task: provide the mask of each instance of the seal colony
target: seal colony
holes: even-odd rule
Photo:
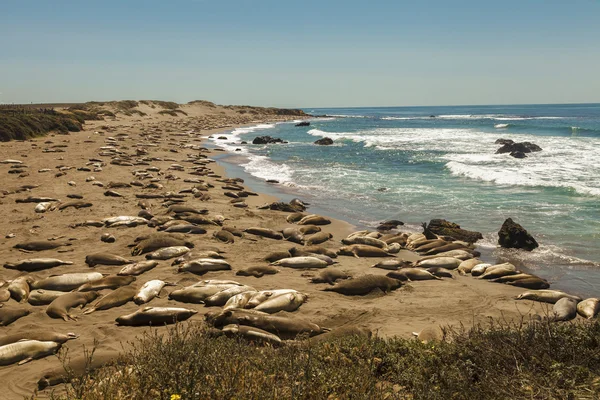
[[[228,336],[241,336],[253,342],[282,345],[301,334],[311,339],[355,331],[407,336],[440,326],[484,321],[491,317],[517,318],[530,314],[548,315],[557,321],[595,316],[600,308],[600,299],[586,299],[551,289],[551,284],[500,259],[494,266],[481,261],[472,245],[445,237],[428,238],[421,233],[403,232],[401,224],[391,224],[385,234],[378,231],[359,231],[346,223],[311,213],[309,205],[297,199],[287,203],[251,191],[240,178],[227,178],[213,157],[219,153],[202,146],[206,136],[236,125],[302,117],[257,110],[257,114],[238,113],[236,109],[199,103],[183,106],[189,117],[169,117],[148,106],[142,109],[150,118],[119,116],[113,120],[89,122],[81,133],[0,144],[0,174],[2,178],[0,211],[4,217],[0,247],[4,268],[0,269],[0,360],[0,379],[7,384],[5,398],[28,397],[39,383],[41,389],[64,381],[55,353],[66,346],[75,363],[97,340],[98,364],[113,361],[123,345],[147,330],[182,321],[208,324]],[[19,165],[22,174],[8,174],[11,165]],[[43,151],[60,145],[61,153]]]

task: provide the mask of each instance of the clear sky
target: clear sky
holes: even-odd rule
[[[600,0],[537,0],[469,1],[427,0],[396,1],[280,0],[0,0],[0,102],[69,102],[122,99],[157,99],[184,102],[202,98],[222,104],[242,104],[302,107],[600,102]]]

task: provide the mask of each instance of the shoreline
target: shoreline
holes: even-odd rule
[[[160,169],[160,183],[165,187],[154,191],[178,191],[191,187],[184,180],[193,164],[186,162],[193,146],[204,146],[202,137],[232,127],[200,129],[204,125],[191,117],[183,118],[152,116],[146,119],[135,117],[121,117],[114,121],[89,122],[83,131],[66,136],[54,135],[23,142],[0,143],[0,159],[21,158],[28,166],[28,175],[19,178],[16,174],[7,174],[9,166],[0,164],[0,173],[5,174],[4,188],[9,189],[25,184],[41,184],[29,193],[10,193],[0,197],[0,211],[7,217],[0,224],[0,255],[7,262],[36,257],[58,257],[75,263],[29,274],[36,278],[65,273],[93,271],[83,262],[88,254],[100,251],[131,258],[129,245],[136,237],[154,232],[145,226],[130,228],[69,228],[70,224],[117,215],[136,215],[140,209],[135,195],[142,189],[133,188],[114,189],[124,196],[117,198],[104,196],[105,188],[93,186],[92,182],[129,182],[133,180],[132,171],[146,166],[122,166],[109,164],[110,157],[102,157],[106,164],[100,172],[81,170],[106,147],[110,137],[120,133],[128,136],[114,142],[128,155],[143,143],[154,142],[156,147],[145,147],[149,155],[157,160],[147,163]],[[322,291],[328,285],[309,283],[308,277],[318,272],[281,268],[279,273],[260,278],[236,276],[230,271],[211,272],[202,276],[186,273],[176,273],[167,261],[137,277],[137,286],[155,278],[181,286],[186,286],[203,279],[232,279],[260,290],[291,288],[308,294],[309,301],[289,316],[306,319],[330,328],[357,326],[367,328],[384,337],[411,337],[413,332],[432,326],[485,324],[491,319],[520,320],[530,314],[542,315],[549,310],[547,306],[529,301],[516,302],[514,297],[526,290],[455,274],[453,279],[412,282],[386,295],[374,293],[364,296],[348,296]],[[82,316],[81,310],[72,310],[78,321],[67,322],[46,316],[45,306],[33,306],[10,299],[3,308],[28,308],[32,313],[1,329],[3,335],[36,330],[78,333],[79,338],[65,344],[71,356],[81,355],[83,346],[91,350],[97,340],[99,352],[119,351],[135,337],[156,330],[164,332],[165,328],[115,326],[115,318],[138,310],[140,306],[130,303],[108,310]],[[202,202],[186,196],[189,205],[207,209],[210,216],[223,215],[226,219],[224,225],[241,229],[256,226],[280,230],[291,225],[284,220],[288,213],[256,209],[257,205],[279,198],[268,193],[249,196],[246,209],[234,208],[215,177],[199,177],[214,186],[209,192],[211,200]],[[289,249],[293,243],[246,235],[231,244],[221,244],[211,237],[218,228],[207,227],[208,234],[188,236],[198,246],[219,247],[234,270],[254,265],[266,265],[262,259],[267,253]],[[42,372],[60,365],[57,357],[47,357],[21,366],[0,367],[0,379],[9,383],[6,396],[11,399],[31,395]],[[34,204],[15,204],[15,199],[29,196],[53,196],[64,200],[70,193],[79,193],[94,206],[89,208],[57,210],[39,214],[33,212]],[[369,267],[380,260],[339,256],[335,266],[355,276],[366,274],[385,275],[386,271]],[[67,240],[70,247],[25,255],[12,247],[17,242],[47,239]],[[148,306],[188,307],[199,311],[189,321],[202,322],[205,313],[216,309],[198,304],[185,304],[168,299],[169,287],[162,296],[151,301]],[[323,246],[332,249],[340,248],[340,240],[355,228],[341,219],[322,228],[334,237]],[[166,208],[157,200],[150,200],[152,214],[165,216]],[[2,268],[0,278],[9,281],[24,274]],[[215,161],[207,166],[217,175],[225,176],[226,167]],[[120,267],[96,266],[93,270],[113,275]],[[112,244],[99,241],[101,233],[113,233],[117,240]],[[65,176],[54,176],[59,166],[69,166]],[[184,171],[170,170],[177,163],[184,166]],[[43,148],[64,150],[58,153],[44,152]],[[14,233],[16,238],[4,238],[9,233]],[[166,175],[175,175],[175,179],[165,179]],[[51,393],[45,389],[40,398]],[[96,179],[86,181],[92,174]],[[51,172],[37,172],[48,168]],[[99,128],[108,125],[110,130]]]

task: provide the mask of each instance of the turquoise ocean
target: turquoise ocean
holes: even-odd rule
[[[218,159],[226,167],[228,175],[244,178],[249,188],[279,196],[285,200],[297,197],[316,205],[311,210],[345,220],[359,227],[374,228],[380,221],[397,218],[405,223],[405,231],[421,231],[420,224],[434,218],[443,218],[459,224],[464,228],[482,232],[485,238],[477,243],[484,259],[491,262],[510,261],[551,281],[554,287],[585,295],[600,295],[600,104],[554,105],[340,108],[307,108],[306,112],[320,117],[311,118],[309,127],[296,127],[294,123],[263,124],[224,132],[225,139],[213,138],[214,144],[228,151]],[[540,242],[540,248],[530,252],[501,249],[497,247],[497,231],[508,216],[522,225]],[[534,142],[544,150],[516,159],[507,154],[494,154],[500,146],[494,143],[499,138]],[[262,135],[283,138],[288,144],[251,145],[253,138]],[[335,141],[332,146],[318,146],[312,142],[327,136]],[[279,185],[265,184],[266,179],[279,180]]]

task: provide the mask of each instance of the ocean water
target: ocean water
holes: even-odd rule
[[[305,109],[310,114],[324,116],[312,119],[310,127],[295,127],[294,123],[264,124],[225,132],[226,140],[214,139],[215,144],[229,151],[229,156],[222,158],[232,175],[243,177],[256,190],[274,192],[284,198],[298,197],[318,205],[319,210],[362,227],[374,227],[385,219],[398,219],[406,223],[406,230],[420,231],[420,223],[435,218],[443,218],[484,234],[484,240],[478,242],[484,258],[492,262],[508,260],[551,281],[555,287],[586,295],[600,295],[600,104],[555,105],[359,108]],[[540,248],[530,252],[501,249],[497,247],[497,231],[508,216],[522,225],[541,243]],[[500,146],[494,143],[499,138],[534,142],[544,149],[523,159],[516,159],[506,154],[494,154]],[[283,145],[240,145],[241,141],[251,142],[258,135],[278,137],[290,142]],[[312,142],[323,137],[334,139],[334,146],[317,146]],[[281,185],[264,185],[265,179],[277,179]]]

